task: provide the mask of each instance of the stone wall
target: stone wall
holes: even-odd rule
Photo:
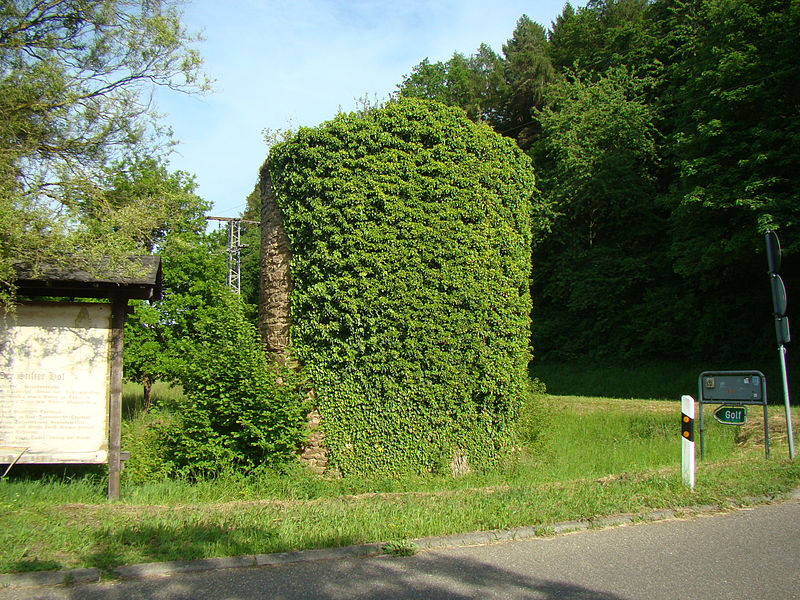
[[[261,243],[258,324],[261,337],[267,351],[276,356],[281,363],[286,364],[289,355],[291,318],[290,309],[290,298],[292,286],[290,268],[291,256],[288,239],[283,227],[281,213],[277,203],[268,169],[268,163],[264,163],[260,175],[261,211]],[[304,447],[300,448],[298,459],[314,473],[325,474],[327,467],[327,451],[324,444],[324,435],[320,427],[320,414],[315,407],[307,418],[310,432],[308,440]]]
[[[311,472],[321,475],[325,474],[328,467],[327,455],[327,451],[324,445],[324,436],[320,426],[320,416],[318,410],[314,409],[308,416],[309,437],[306,444],[302,449],[298,457],[301,463],[305,465]]]
[[[289,334],[291,321],[290,308],[291,281],[290,270],[291,255],[288,240],[282,224],[282,216],[276,200],[266,162],[261,170],[260,186],[261,200],[261,240],[258,324],[262,339],[268,351],[275,354],[281,361],[285,362],[290,340]]]

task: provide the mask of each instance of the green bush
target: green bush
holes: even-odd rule
[[[138,469],[130,476],[137,480],[152,480],[170,476],[195,477],[214,476],[231,470],[251,470],[261,466],[276,466],[291,460],[307,434],[306,417],[309,409],[301,377],[289,369],[273,363],[263,350],[255,327],[245,319],[244,308],[238,298],[224,292],[214,305],[195,312],[192,336],[177,340],[172,375],[182,385],[184,393],[156,403],[146,428],[138,430],[138,435],[130,435],[133,468]],[[135,462],[134,450],[139,450],[144,456]],[[137,433],[134,421],[131,434]]]
[[[314,381],[330,459],[343,473],[441,472],[466,459],[472,468],[491,465],[510,442],[519,407],[529,398],[530,256],[535,199],[534,177],[530,159],[510,140],[468,120],[460,109],[406,98],[365,114],[344,114],[315,129],[304,129],[271,151],[268,165],[292,251],[292,347]]]
[[[141,411],[135,413],[122,422],[122,446],[123,450],[130,452],[130,459],[126,461],[122,473],[122,481],[127,484],[139,484],[169,479],[175,475],[175,466],[170,458],[172,453],[165,432],[170,430],[176,417],[169,412],[158,410],[152,410],[147,412]]]
[[[531,385],[532,393],[521,407],[518,420],[515,426],[516,440],[519,446],[524,446],[528,452],[537,452],[544,447],[545,438],[552,423],[552,407],[547,395],[546,385],[538,379],[534,378]]]

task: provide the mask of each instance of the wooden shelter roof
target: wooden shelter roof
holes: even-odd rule
[[[45,296],[90,298],[112,298],[118,296],[134,299],[141,299],[153,301],[161,299],[162,283],[161,257],[156,255],[127,257],[122,263],[113,266],[108,262],[89,268],[86,264],[75,259],[66,259],[35,266],[20,264],[16,265],[16,283],[18,295],[38,297]]]

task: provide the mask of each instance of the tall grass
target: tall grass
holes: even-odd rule
[[[142,385],[131,382],[124,382],[122,393],[122,407],[124,419],[130,419],[143,411],[143,405],[144,391]],[[154,405],[169,403],[183,394],[181,386],[158,381],[154,383],[151,390],[151,403]]]
[[[680,402],[666,401],[589,399],[580,397],[550,396],[549,401],[553,418],[546,448],[543,454],[530,457],[532,473],[538,463],[541,472],[537,474],[540,481],[554,480],[561,481],[586,477],[600,477],[627,472],[637,472],[674,466],[681,453],[680,428]],[[707,460],[717,460],[737,455],[740,450],[736,442],[736,431],[706,419],[706,438],[714,442],[707,444]]]
[[[526,486],[674,467],[680,460],[680,403],[676,401],[590,398],[570,396],[546,396],[543,400],[550,418],[548,428],[533,448],[523,444],[498,468],[487,472],[474,472],[455,479],[445,476],[366,477],[335,479],[317,477],[298,464],[289,465],[280,471],[264,469],[249,473],[229,471],[214,479],[195,481],[158,477],[139,483],[128,474],[137,469],[136,455],[148,452],[146,444],[132,447],[129,436],[125,449],[133,453],[123,475],[123,502],[130,504],[185,504],[263,500],[300,501],[372,493],[438,492],[503,485]],[[26,497],[28,502],[47,503],[63,502],[104,503],[106,490],[105,475],[102,467],[26,467],[17,465],[0,487],[0,500],[11,490]],[[708,406],[705,421],[706,460],[710,462],[740,457],[757,445],[763,453],[763,424],[760,407],[749,407],[748,444],[742,446],[741,429],[716,423]],[[139,412],[125,420],[124,431],[146,430],[155,417]],[[771,428],[785,432],[783,407],[770,406]],[[780,457],[786,433],[771,433],[772,456]],[[800,422],[800,411],[794,409],[795,423]],[[146,435],[139,433],[132,438],[147,441]]]

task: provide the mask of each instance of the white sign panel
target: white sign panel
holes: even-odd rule
[[[110,378],[111,305],[102,303],[31,303],[18,305],[14,315],[0,315],[0,463],[11,463],[19,457],[19,463],[102,463],[108,461],[108,405]]]

